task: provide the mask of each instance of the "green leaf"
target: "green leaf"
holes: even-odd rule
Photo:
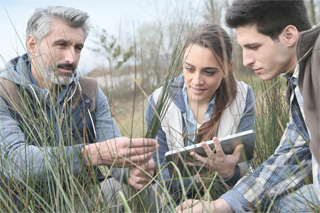
[[[126,212],[131,213],[132,213],[132,212],[127,201],[126,200],[126,199],[122,191],[119,191],[119,196],[123,204],[124,208],[126,211]]]

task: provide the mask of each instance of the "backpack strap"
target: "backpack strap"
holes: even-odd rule
[[[20,87],[16,84],[15,83],[3,78],[0,78],[0,95],[7,103],[7,107],[12,110],[21,113],[25,112],[27,109],[25,105],[23,104],[25,99],[25,97],[23,96],[27,95],[29,96],[29,94],[25,94],[23,95],[21,91],[20,92]]]
[[[98,83],[96,79],[87,77],[80,77],[78,83],[78,88],[71,101],[71,105],[74,109],[77,105],[81,97],[82,99],[84,98],[83,94],[85,94],[88,99],[84,100],[86,102],[91,102],[90,109],[89,107],[90,112],[93,112],[95,109],[97,93],[98,93]]]

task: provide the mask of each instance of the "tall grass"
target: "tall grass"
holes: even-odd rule
[[[289,118],[289,108],[285,99],[286,83],[284,78],[280,77],[268,82],[263,81],[258,77],[249,75],[242,77],[238,77],[238,80],[242,80],[252,86],[255,95],[256,103],[256,116],[255,125],[256,139],[254,157],[251,161],[254,168],[256,168],[273,154],[279,143]],[[195,197],[202,200],[214,200],[218,194],[214,195],[214,188],[221,187],[220,194],[231,188],[218,181],[216,172],[211,175],[205,178],[198,179],[202,183],[197,185],[192,185],[196,189]],[[162,189],[162,204],[164,204],[160,210],[167,209],[173,210],[172,206],[174,206],[175,200],[175,196],[167,188],[165,182],[159,181],[156,185]],[[172,178],[183,183],[184,178],[178,172],[178,176]],[[144,125],[141,123],[136,123],[136,127],[143,128],[138,132],[143,132]],[[144,113],[143,109],[139,111],[134,112],[140,117]],[[121,113],[113,115],[116,117],[126,117],[122,111]],[[186,193],[182,191],[182,200],[186,200]],[[132,125],[128,123],[126,124],[122,123],[121,126],[123,127]],[[159,170],[155,177],[162,175]],[[204,195],[199,192],[204,189],[205,193]],[[168,166],[169,163],[163,167]],[[123,132],[127,131],[122,129]],[[170,182],[171,180],[166,180]]]
[[[64,120],[53,110],[49,121],[44,115],[41,104],[27,96],[22,99],[22,107],[19,112],[22,116],[21,129],[25,132],[24,136],[27,141],[21,141],[19,155],[24,156],[27,152],[27,146],[34,146],[39,148],[38,156],[30,156],[30,161],[19,162],[20,156],[14,156],[6,151],[10,148],[6,146],[4,135],[1,134],[1,144],[0,149],[1,153],[0,194],[0,209],[5,212],[95,212],[99,211],[108,212],[115,209],[119,210],[119,206],[113,206],[105,199],[94,199],[103,196],[99,190],[99,183],[96,179],[96,169],[91,166],[79,165],[84,173],[74,175],[74,162],[72,158],[67,158],[68,150],[64,147],[76,145],[75,137],[84,138],[83,132],[77,132],[74,136],[69,130],[70,124]],[[161,117],[166,112],[166,107],[172,93],[166,89],[172,79],[180,74],[181,66],[181,51],[179,42],[182,38],[183,24],[176,38],[176,45],[173,49],[172,59],[167,74],[158,86],[163,86],[164,90],[155,109],[157,112],[153,118],[151,127],[146,132],[144,122],[144,108],[150,92],[145,90],[143,83],[147,81],[154,81],[155,69],[152,76],[146,75],[147,71],[137,61],[134,67],[133,79],[129,84],[128,90],[131,97],[118,99],[114,98],[110,103],[112,113],[123,135],[131,137],[154,137],[160,125]],[[288,120],[289,109],[284,97],[285,85],[285,80],[280,78],[269,82],[264,82],[255,76],[238,77],[238,80],[242,80],[252,86],[255,94],[257,109],[255,127],[256,137],[255,156],[252,163],[255,168],[272,155],[279,142]],[[161,170],[151,177],[146,171],[145,175],[153,181],[144,189],[149,191],[152,184],[156,191],[156,211],[161,212],[165,210],[174,211],[175,201],[175,195],[169,191],[165,182],[159,180]],[[149,212],[151,208],[143,203],[148,197],[143,197],[141,191],[134,190],[129,193],[121,191],[119,195],[125,210],[129,212]],[[218,182],[217,174],[213,173],[212,175],[204,178],[194,177],[199,179],[200,184],[194,184],[196,197],[201,200],[213,200],[218,196],[213,196],[214,187],[229,188]],[[174,178],[182,183],[182,201],[187,199],[186,193],[187,189],[183,187],[183,178],[179,172]],[[40,160],[42,171],[32,167],[33,161]],[[52,94],[49,104],[51,108],[55,109],[55,102],[56,94]],[[72,107],[65,105],[65,115],[71,115]],[[106,176],[110,175],[110,168],[100,167]],[[117,89],[112,91],[114,97],[118,96]],[[36,106],[35,112],[31,111],[31,106]],[[175,163],[169,162],[165,167],[169,164],[176,167]],[[136,80],[142,76],[142,82]],[[55,150],[49,155],[48,150]],[[82,163],[80,155],[73,158],[79,158]],[[135,52],[136,59],[139,53]],[[87,143],[84,139],[81,144]],[[139,57],[143,58],[143,52]],[[13,157],[19,160],[13,161]],[[200,193],[203,189],[204,194]]]
[[[89,174],[94,171],[89,166],[87,171],[77,176],[72,175],[74,166],[73,158],[80,158],[80,156],[68,156],[68,147],[76,144],[75,140],[76,136],[69,131],[70,125],[75,125],[67,122],[67,119],[63,119],[57,114],[55,110],[51,110],[50,119],[44,114],[42,106],[43,102],[36,100],[26,92],[22,92],[20,98],[22,104],[19,109],[17,98],[8,93],[7,99],[12,100],[10,104],[13,110],[12,116],[21,116],[20,128],[24,133],[24,137],[25,141],[21,141],[20,145],[16,143],[13,148],[9,142],[10,138],[5,138],[4,132],[1,133],[2,139],[1,144],[2,156],[1,160],[2,170],[1,194],[2,198],[1,205],[4,210],[12,211],[75,211],[78,207],[75,200],[83,196],[84,188],[80,186],[86,185],[86,182],[90,182]],[[50,97],[49,106],[51,109],[55,109],[55,102],[56,94],[52,93]],[[66,104],[64,111],[66,116],[70,115],[72,108]],[[83,137],[82,133],[77,132],[77,137]],[[29,152],[32,146],[36,152]],[[12,137],[18,137],[18,133]],[[1,90],[5,89],[3,84]],[[5,117],[0,118],[5,120]],[[84,206],[85,209],[89,208]]]
[[[71,159],[66,158],[66,151],[63,146],[70,145],[74,145],[74,136],[63,128],[68,128],[68,124],[64,123],[58,127],[58,132],[62,133],[66,133],[66,137],[58,139],[59,145],[55,141],[57,126],[55,122],[47,122],[41,111],[38,112],[39,117],[34,117],[28,106],[34,104],[34,100],[26,98],[23,103],[25,107],[22,126],[29,140],[25,142],[41,148],[39,154],[43,155],[42,163],[45,169],[42,174],[32,174],[34,168],[30,167],[31,162],[25,162],[27,168],[23,170],[13,163],[10,155],[6,155],[5,149],[9,148],[2,144],[1,148],[2,154],[1,163],[2,167],[1,176],[1,184],[0,207],[2,211],[9,212],[46,211],[73,212],[77,211],[94,212],[100,209],[106,211],[110,210],[107,201],[103,202],[86,202],[96,196],[100,195],[94,175],[95,173],[94,169],[89,167],[88,171],[78,176],[73,175],[73,165]],[[284,97],[284,81],[279,79],[269,82],[264,82],[254,77],[247,79],[241,79],[252,85],[255,94],[257,111],[255,128],[256,136],[255,158],[252,162],[255,168],[269,157],[273,153],[277,146],[286,124],[288,117],[288,107]],[[124,135],[129,135],[142,138],[145,134],[154,136],[156,134],[151,132],[145,133],[144,128],[143,109],[147,99],[142,100],[141,104],[137,98],[134,104],[140,107],[134,107],[129,111],[113,111],[118,124]],[[153,179],[154,185],[161,189],[161,193],[156,195],[162,202],[157,204],[158,212],[167,209],[173,211],[173,207],[175,203],[175,199],[171,192],[166,188],[166,184],[157,180],[160,173],[158,170]],[[130,197],[120,196],[125,208],[129,212],[148,212],[149,206],[143,206],[143,197],[139,196],[140,191],[135,191]],[[204,179],[201,185],[194,185],[198,191],[196,196],[202,200],[214,200],[211,193],[212,187],[216,186],[216,173],[211,176]],[[47,147],[55,147],[56,151],[54,156],[49,156],[46,150]],[[10,176],[12,168],[21,174]],[[179,175],[173,178],[180,180],[183,184],[183,177]],[[203,195],[198,192],[204,187],[206,193]],[[59,116],[52,111],[52,116],[59,120]],[[88,191],[88,185],[93,186],[94,190]],[[42,144],[38,144],[31,141],[41,141]],[[185,188],[182,197],[186,198]],[[122,105],[127,103],[111,103],[114,104]],[[159,126],[159,117],[156,117],[157,121]],[[20,155],[26,150],[22,149]],[[83,133],[78,132],[79,136]],[[38,111],[42,108],[39,106]],[[166,103],[165,99],[162,103]],[[22,171],[26,171],[25,175]]]
[[[59,139],[59,144],[55,143],[56,132],[57,126],[55,122],[47,122],[41,111],[38,113],[40,117],[34,118],[27,106],[34,104],[34,100],[27,100],[23,103],[26,107],[22,127],[26,133],[26,137],[30,141],[40,141],[44,144],[33,143],[34,146],[42,147],[40,153],[43,157],[42,163],[47,169],[41,174],[32,174],[34,169],[27,164],[26,174],[22,174],[23,170],[13,163],[10,155],[6,155],[4,149],[9,148],[2,145],[1,149],[2,153],[1,165],[7,165],[2,167],[1,178],[1,184],[0,207],[2,211],[10,212],[21,211],[47,211],[72,212],[79,211],[92,212],[103,209],[108,212],[108,206],[107,201],[103,202],[92,202],[88,204],[87,200],[91,200],[95,196],[99,196],[99,191],[94,176],[95,172],[92,167],[86,172],[76,177],[73,174],[73,167],[71,159],[65,158],[66,154],[65,145],[74,145],[73,136],[63,128],[68,128],[67,124],[58,127],[58,132],[67,134],[65,139]],[[278,79],[270,82],[264,82],[253,77],[250,79],[244,79],[247,83],[251,84],[255,93],[257,110],[255,127],[256,137],[255,157],[252,161],[255,168],[273,153],[277,146],[287,121],[288,115],[288,107],[284,97],[284,92],[283,81]],[[129,111],[113,111],[118,124],[124,135],[128,135],[139,137],[155,135],[152,131],[145,133],[143,116],[145,99],[140,104],[137,98],[134,103],[139,106]],[[161,171],[156,171],[158,172],[153,178],[155,186],[161,189],[161,193],[157,195],[162,202],[157,204],[158,212],[166,209],[173,210],[175,199],[171,192],[167,190],[166,184],[157,180]],[[143,206],[143,202],[139,202],[143,197],[139,196],[140,191],[135,191],[130,197],[120,196],[127,212],[137,212],[139,211],[148,212],[149,206]],[[210,193],[215,185],[216,173],[214,175],[203,180],[204,181],[197,189],[205,188],[206,193],[202,195],[198,192],[198,198],[204,200],[213,200],[212,194]],[[45,148],[54,146],[56,149],[55,156],[49,156]],[[17,175],[8,176],[13,168],[21,174]],[[93,186],[94,190],[88,192],[87,186]],[[183,183],[183,177],[178,175],[176,178]],[[53,112],[52,117],[60,118]],[[183,191],[182,196],[186,198],[186,193]],[[128,103],[112,103],[122,105]],[[132,197],[137,198],[139,200],[132,199]],[[79,137],[83,133],[78,133]],[[22,149],[21,154],[25,151]]]
[[[278,77],[270,81],[265,81],[261,80],[258,76],[249,76],[242,79],[247,83],[252,86],[254,92],[256,104],[256,109],[255,130],[256,134],[255,151],[255,156],[252,161],[251,161],[255,168],[259,166],[263,162],[268,159],[268,157],[272,155],[277,147],[280,141],[282,135],[286,127],[286,123],[288,122],[289,118],[289,106],[286,100],[285,94],[286,90],[286,81],[284,77]]]

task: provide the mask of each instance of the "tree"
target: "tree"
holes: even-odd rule
[[[314,1],[312,0],[310,0],[310,17],[312,24],[316,24],[316,17]]]
[[[223,0],[225,1],[217,0],[206,0],[205,2],[205,6],[202,12],[203,15],[202,15],[204,19],[208,22],[217,24],[222,26],[228,33],[232,42],[233,46],[233,72],[236,74],[246,75],[249,72],[245,72],[245,70],[242,64],[242,50],[238,44],[236,39],[236,35],[235,34],[234,29],[230,29],[224,26],[223,20],[224,16],[223,16],[226,11],[226,7],[227,9],[231,0]]]
[[[112,35],[108,35],[107,31],[104,29],[97,29],[96,28],[95,33],[97,40],[93,40],[93,43],[98,47],[89,49],[96,53],[101,55],[107,59],[109,64],[109,68],[111,72],[120,68],[127,61],[133,56],[133,48],[131,45],[128,50],[124,52],[123,51],[120,46],[118,40]]]
[[[205,3],[205,7],[203,17],[205,20],[211,23],[219,24],[220,26],[221,22],[221,11],[223,8],[221,2],[222,1],[212,0],[207,0]]]

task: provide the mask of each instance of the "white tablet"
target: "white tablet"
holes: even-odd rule
[[[254,147],[255,141],[255,134],[254,130],[250,130],[224,137],[218,138],[225,154],[232,154],[235,148],[239,144],[243,144],[244,147],[242,149],[240,162],[243,161],[251,160],[253,156]],[[201,144],[192,145],[174,150],[168,151],[165,155],[167,163],[171,161],[176,164],[183,176],[193,175],[202,167],[197,168],[193,168],[185,165],[185,161],[193,162],[195,159],[188,153],[195,152],[202,156],[207,156]],[[169,163],[168,168],[171,175],[172,175],[174,171],[174,167]],[[206,141],[210,148],[214,147],[213,140],[209,141]]]

